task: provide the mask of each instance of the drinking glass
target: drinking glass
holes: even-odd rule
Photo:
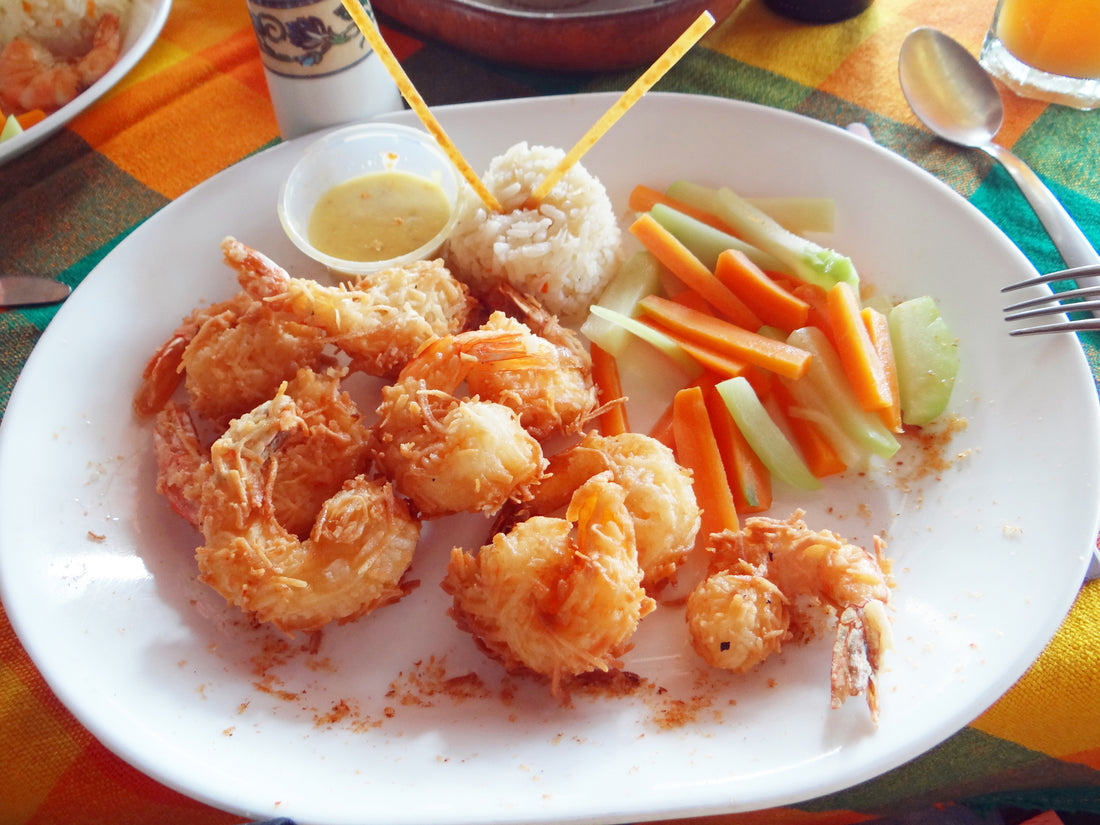
[[[1095,0],[999,0],[980,54],[980,61],[984,68],[1021,96],[1038,99],[1086,110],[1100,106],[1100,7]]]
[[[373,51],[340,0],[246,0],[260,50],[267,83],[282,137],[288,139],[334,125],[359,121],[374,115],[403,108],[401,94],[378,56]],[[369,0],[361,0],[363,7],[373,21]]]

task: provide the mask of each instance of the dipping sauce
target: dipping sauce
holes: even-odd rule
[[[321,196],[311,212],[307,230],[310,243],[327,255],[349,261],[369,262],[386,260],[407,254],[430,242],[446,225],[450,217],[450,203],[441,186],[433,181],[405,172],[392,170],[364,175],[334,186]]]

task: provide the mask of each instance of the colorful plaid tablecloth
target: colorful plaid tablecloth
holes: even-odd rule
[[[160,39],[126,79],[70,126],[29,153],[0,166],[0,267],[48,274],[74,286],[146,217],[208,177],[280,140],[244,0],[176,0]],[[813,27],[778,18],[755,0],[749,0],[713,30],[656,87],[749,100],[842,125],[863,121],[878,141],[928,169],[969,198],[1014,240],[1042,272],[1061,268],[1057,253],[1011,180],[981,153],[955,150],[921,129],[908,110],[896,79],[896,59],[902,39],[916,25],[932,25],[947,31],[976,53],[993,9],[993,0],[877,0],[864,15],[841,24]],[[929,811],[968,811],[987,822],[1011,820],[982,818],[1007,809],[1100,813],[1100,581],[1085,585],[1059,633],[1025,676],[995,705],[959,733],[915,761],[849,790],[790,808],[707,819],[705,823],[838,825],[887,818],[900,822],[931,821]],[[144,776],[101,746],[53,696],[0,612],[0,824],[225,825],[239,818],[192,801]],[[1007,118],[999,139],[1032,164],[1076,217],[1095,245],[1100,245],[1100,112],[1085,113],[1005,95]],[[383,21],[383,33],[429,105],[486,99],[627,88],[639,72],[563,76],[492,65]],[[0,311],[0,409],[2,413],[22,366],[55,310]],[[1100,375],[1094,339],[1082,337],[1095,374]],[[1087,498],[1066,506],[1097,506]]]

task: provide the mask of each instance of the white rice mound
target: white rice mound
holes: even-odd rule
[[[535,297],[550,311],[569,321],[579,320],[616,272],[621,261],[622,232],[604,186],[578,162],[574,164],[535,210],[524,207],[531,194],[566,154],[556,147],[530,146],[522,141],[492,160],[482,182],[500,203],[503,211],[490,213],[472,187],[465,187],[459,198],[455,227],[444,249],[445,260],[457,278],[467,283],[475,293],[482,294],[503,281]]]
[[[124,33],[133,0],[13,0],[0,0],[0,49],[16,37],[28,37],[44,45],[55,55],[67,57],[81,56],[89,50],[96,23],[104,13],[112,12],[118,16]]]

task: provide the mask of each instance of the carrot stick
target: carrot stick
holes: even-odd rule
[[[710,303],[728,320],[746,329],[757,330],[761,324],[759,319],[745,304],[714,276],[712,272],[679,240],[648,214],[643,214],[631,225],[630,230],[654,256],[658,258],[673,274]]]
[[[664,332],[677,340],[699,344],[792,379],[802,377],[809,365],[812,356],[804,350],[742,328],[718,318],[685,307],[667,299],[652,295],[642,299],[637,306],[658,323]]]
[[[630,431],[616,358],[595,344],[591,344],[592,376],[601,410],[598,419],[599,429],[604,436],[620,435]]]
[[[650,211],[654,205],[661,204],[691,217],[699,221],[729,234],[735,234],[729,226],[719,218],[711,213],[707,212],[650,187],[639,184],[632,191],[628,199],[628,207],[633,211],[641,213]]]
[[[709,417],[730,484],[736,510],[740,514],[756,513],[768,510],[772,503],[772,486],[770,473],[745,439],[717,390],[712,386],[705,391],[705,401]]]
[[[35,109],[16,116],[16,120],[24,130],[25,130],[47,118],[46,112],[40,109]]]
[[[693,472],[693,485],[702,514],[702,526],[700,537],[704,540],[714,533],[739,529],[739,522],[733,497],[707,411],[702,387],[694,386],[677,391],[673,403],[673,427],[678,461]]]
[[[729,249],[719,255],[715,270],[716,278],[732,290],[764,323],[789,332],[806,324],[810,307],[806,301],[796,296],[773,280],[741,251]]]
[[[892,432],[899,433],[904,431],[901,410],[899,383],[896,363],[889,331],[888,319],[884,314],[871,307],[865,307],[861,312],[861,316],[871,341],[882,362],[891,397],[891,403],[878,411],[884,423]]]
[[[861,315],[861,307],[855,291],[845,282],[838,282],[827,293],[827,307],[829,322],[834,335],[837,351],[851,386],[862,408],[866,410],[879,410],[890,406],[892,402],[890,389],[882,361],[871,340]]]
[[[779,411],[784,417],[791,435],[808,467],[815,477],[822,478],[844,472],[848,468],[834,448],[814,422],[796,415],[791,410],[797,404],[784,383],[776,380],[773,384],[773,396]]]

